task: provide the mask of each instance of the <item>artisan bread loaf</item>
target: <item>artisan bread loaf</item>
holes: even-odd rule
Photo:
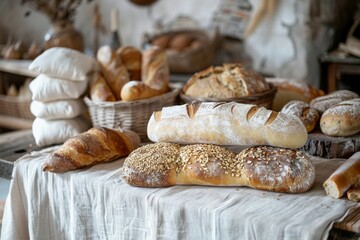
[[[282,113],[278,113],[267,109],[263,107],[260,108],[254,105],[231,102],[227,103],[209,102],[195,102],[182,105],[164,107],[161,111],[157,111],[153,113],[149,120],[147,128],[148,138],[154,142],[173,142],[185,144],[188,143],[208,143],[222,145],[274,145],[272,146],[295,148],[301,147],[307,142],[307,131],[304,125],[298,117]]]
[[[359,202],[360,202],[360,188],[353,188],[349,189],[346,193],[347,197],[350,201]]]
[[[142,54],[141,50],[131,46],[125,46],[127,47],[122,47],[117,50],[116,54],[120,56],[121,60],[121,61],[124,65],[129,75],[130,80],[136,80],[140,81],[141,79],[141,74],[142,58]]]
[[[101,72],[111,91],[117,101],[121,99],[120,93],[123,85],[129,81],[129,76],[128,72],[126,68],[122,62],[121,56],[113,51],[109,46],[103,46],[98,50],[97,55],[97,59],[101,64]]]
[[[96,127],[88,130],[67,140],[61,147],[52,153],[43,165],[43,171],[47,171],[59,173],[86,167],[92,166],[96,164],[110,161],[126,156],[140,145],[140,138],[136,133],[129,130],[116,130],[103,127]]]
[[[281,110],[281,112],[285,114],[294,115],[300,118],[306,128],[308,132],[310,132],[315,129],[319,121],[320,116],[317,110],[313,108],[311,108],[309,104],[305,102],[296,100],[293,100],[284,105],[284,106]]]
[[[153,89],[144,83],[140,81],[137,81],[133,80],[124,85],[121,91],[121,97],[123,101],[134,101],[134,100],[150,98],[156,96],[160,95],[164,92],[154,89]]]
[[[169,85],[170,73],[167,59],[166,50],[156,47],[152,47],[148,49],[146,49],[143,53],[142,68],[141,67],[142,73],[142,81],[147,85],[152,88],[163,92],[164,93],[170,91]]]
[[[293,149],[276,148],[267,146],[259,146],[248,148],[242,151],[237,155],[225,148],[216,145],[202,144],[198,144],[183,146],[176,144],[162,142],[158,143],[145,145],[135,150],[126,158],[122,169],[124,178],[127,183],[135,186],[146,187],[165,187],[175,185],[199,185],[222,186],[245,186],[257,189],[280,192],[296,193],[308,191],[314,182],[315,173],[315,169],[309,158],[303,152]]]
[[[183,87],[183,93],[188,96],[200,98],[219,98],[217,99],[234,98],[244,96],[248,96],[263,92],[270,89],[270,86],[261,75],[252,70],[244,68],[241,64],[225,64],[222,66],[210,67],[193,75]]]
[[[277,111],[281,111],[284,105],[293,100],[302,101],[308,103],[313,99],[325,95],[324,91],[313,86],[306,82],[293,79],[279,78],[266,78],[266,82],[273,84],[277,90],[274,99],[273,98],[272,110]]]
[[[360,152],[356,152],[348,159],[337,169],[331,175],[323,184],[323,186],[328,196],[334,197],[335,198],[339,198],[343,196],[348,189],[357,184],[359,184],[360,178]]]
[[[345,101],[344,101],[329,108],[322,114],[320,121],[320,127],[322,132],[328,135],[333,136],[342,136],[340,137],[350,136],[360,132],[360,98],[357,98]]]
[[[355,98],[359,98],[359,96],[357,93],[347,90],[337,90],[326,95],[318,97],[314,99],[310,102],[310,106],[314,108],[319,111],[320,114],[324,113],[325,111],[326,110],[332,106],[337,104],[343,101],[348,100]]]
[[[94,101],[116,101],[116,97],[114,95],[105,79],[102,74],[97,74],[93,81],[90,85],[90,98]]]

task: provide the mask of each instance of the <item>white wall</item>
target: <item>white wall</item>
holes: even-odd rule
[[[255,69],[264,73],[280,77],[286,77],[309,81],[315,86],[319,86],[319,67],[317,61],[318,55],[326,49],[328,36],[319,30],[315,40],[309,25],[309,12],[311,0],[278,0],[278,5],[273,18],[266,16],[255,31],[244,43],[244,49],[251,58]],[[221,0],[184,0],[180,1],[170,0],[159,0],[150,7],[139,7],[126,0],[97,0],[100,6],[102,21],[109,32],[110,12],[114,7],[120,10],[120,30],[124,44],[141,47],[143,33],[152,31],[153,23],[162,17],[167,23],[179,15],[188,15],[197,20],[202,27],[208,27],[213,14]],[[49,26],[49,21],[45,16],[33,11],[29,17],[25,19],[24,14],[30,8],[20,5],[21,0],[0,0],[0,28],[12,33],[14,39],[22,39],[28,42],[33,41],[41,42]],[[92,25],[93,18],[92,14],[94,2],[90,3],[83,2],[76,18],[75,26],[84,33],[87,50],[92,49],[94,31]],[[100,37],[100,45],[107,43],[110,37],[108,32]],[[256,10],[262,0],[250,0]]]

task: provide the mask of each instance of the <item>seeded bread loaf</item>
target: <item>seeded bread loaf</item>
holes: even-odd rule
[[[320,121],[320,127],[322,132],[328,135],[332,136],[336,136],[343,137],[350,136],[356,134],[360,131],[360,98],[356,98],[350,100],[344,101],[329,108],[322,114]]]
[[[335,105],[343,101],[348,100],[355,98],[359,98],[359,96],[357,93],[347,90],[338,90],[327,94],[326,95],[315,98],[310,102],[310,106],[316,109],[320,114],[324,113],[327,109],[334,105]]]
[[[253,70],[244,68],[241,64],[225,64],[221,66],[210,67],[193,75],[182,89],[184,94],[191,97],[202,98],[216,98],[220,99],[233,98],[245,96],[249,96],[270,90],[270,85],[265,80],[265,78]]]
[[[311,108],[309,104],[305,102],[296,100],[293,100],[284,105],[284,106],[281,110],[281,112],[285,114],[294,115],[300,118],[306,128],[308,132],[310,132],[315,129],[319,121],[320,116],[317,110],[313,108]]]
[[[306,143],[308,134],[304,125],[298,117],[272,111],[262,107],[260,108],[254,105],[231,102],[227,103],[209,102],[195,102],[182,105],[164,107],[161,111],[157,111],[153,113],[149,120],[147,128],[148,138],[154,142],[172,142],[184,144],[197,143],[207,143],[221,145],[269,145],[281,147],[297,148],[302,146]]]
[[[351,188],[351,187],[360,183],[360,152],[356,152],[348,159],[337,169],[331,175],[323,184],[323,186],[328,196],[336,198],[340,198],[345,194],[347,190]]]
[[[257,189],[280,192],[295,193],[305,192],[310,189],[314,181],[315,175],[315,169],[309,158],[303,152],[293,149],[288,149],[265,146],[258,146],[245,149],[238,154],[232,152],[225,148],[216,145],[200,144],[182,146],[175,144],[162,142],[158,143],[145,145],[133,151],[125,160],[122,170],[125,181],[130,185],[142,187],[166,187],[174,185],[199,185],[222,186],[245,186]]]

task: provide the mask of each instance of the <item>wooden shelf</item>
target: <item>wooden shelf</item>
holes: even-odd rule
[[[4,127],[4,128],[20,130],[25,129],[31,129],[32,127],[33,120],[20,118],[12,117],[13,116],[0,115],[0,126]]]
[[[20,75],[30,77],[35,77],[39,74],[28,69],[28,67],[32,61],[30,60],[0,60],[0,71],[3,72]]]

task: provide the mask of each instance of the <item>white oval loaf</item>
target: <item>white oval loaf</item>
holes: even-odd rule
[[[281,147],[296,148],[302,147],[307,142],[307,131],[304,125],[298,117],[277,112],[264,108],[260,108],[254,105],[237,103],[233,102],[228,103],[208,102],[197,102],[181,105],[166,107],[159,111],[153,113],[148,123],[147,130],[148,138],[154,142],[173,142],[182,144],[199,143],[206,143],[222,145],[269,145]]]

